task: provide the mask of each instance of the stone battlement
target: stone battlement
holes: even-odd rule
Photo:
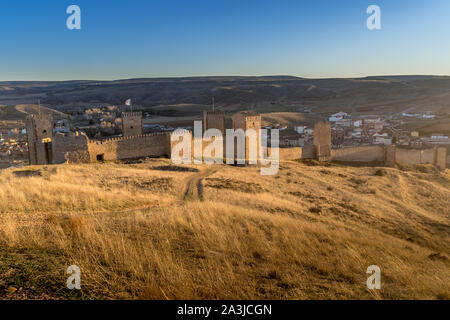
[[[223,115],[224,113],[224,111],[222,110],[210,110],[206,111],[203,111],[208,114]]]
[[[122,112],[122,117],[142,117],[142,112]]]
[[[167,132],[158,132],[154,133],[146,134],[132,136],[120,137],[109,138],[102,140],[90,140],[89,143],[96,144],[102,144],[110,142],[116,142],[120,141],[133,140],[143,138],[148,138],[152,137],[169,135],[169,133]]]

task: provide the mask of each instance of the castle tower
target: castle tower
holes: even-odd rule
[[[142,112],[123,112],[122,115],[122,133],[124,137],[143,135],[143,131]]]
[[[204,111],[204,122],[203,120],[204,128],[204,132],[205,132],[209,129],[218,129],[225,135],[226,131],[225,118],[225,112],[221,110],[214,110],[210,111]]]
[[[52,147],[53,129],[54,125],[52,116],[47,114],[41,114],[37,115],[29,115],[26,120],[26,126],[29,154],[29,165],[43,165],[52,163]]]
[[[314,127],[314,139],[315,155],[315,159],[319,161],[329,161],[331,158],[331,127],[330,123],[318,122]]]
[[[234,130],[242,129],[245,132],[250,129],[255,130],[257,138],[257,157],[259,157],[260,147],[261,142],[260,131],[262,125],[261,116],[253,111],[243,111],[237,113],[232,116],[232,126]],[[250,151],[249,149],[250,137],[246,137],[245,142],[245,159],[247,163],[250,158]]]

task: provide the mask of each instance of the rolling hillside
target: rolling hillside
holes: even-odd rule
[[[257,167],[203,166],[173,166],[169,160],[148,160],[139,162],[33,167],[0,171],[0,297],[7,299],[25,298],[48,299],[53,298],[89,299],[93,298],[132,299],[450,299],[450,256],[450,175],[426,166],[399,169],[326,165],[315,162],[282,162],[278,176],[261,176]],[[82,290],[73,292],[66,289],[66,268],[71,265],[79,265],[82,273]],[[366,289],[367,267],[374,264],[380,266],[382,273],[382,289],[377,292]]]
[[[450,112],[450,77],[410,76],[373,77],[353,79],[308,79],[285,76],[269,76],[265,77],[211,77],[134,79],[111,81],[22,82],[0,82],[0,103],[11,105],[36,103],[39,98],[43,104],[54,107],[64,112],[82,109],[90,104],[105,103],[120,105],[128,98],[132,98],[134,103],[160,115],[185,116],[200,112],[205,106],[210,105],[212,96],[216,99],[217,105],[227,111],[233,112],[243,108],[255,107],[258,112],[297,111],[299,105],[306,104],[316,112],[328,113],[342,110],[355,113],[394,113],[410,107],[446,113]],[[181,108],[189,104],[193,108]]]

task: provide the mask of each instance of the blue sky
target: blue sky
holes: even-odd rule
[[[450,0],[390,0],[386,1],[344,0],[165,0],[32,0],[0,0],[0,81],[17,80],[120,79],[124,78],[223,75],[290,75],[313,78],[340,77],[357,77],[371,75],[402,74],[425,74],[450,75]],[[381,7],[382,30],[369,31],[366,26],[366,9],[371,3]],[[73,3],[81,7],[82,30],[67,30],[66,25],[66,8]]]

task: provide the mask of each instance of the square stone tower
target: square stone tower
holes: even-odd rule
[[[212,110],[210,111],[204,111],[203,116],[204,114],[204,120],[203,124],[205,133],[208,129],[219,129],[222,133],[224,136],[226,132],[225,117],[225,112],[221,110]]]
[[[124,137],[143,135],[143,131],[142,112],[123,112],[122,115],[122,133]]]
[[[315,159],[321,161],[327,161],[331,160],[331,127],[330,123],[318,122],[314,127],[314,139],[315,155]]]
[[[54,123],[53,116],[48,114],[29,115],[26,120],[26,128],[29,153],[29,165],[40,165],[52,163],[52,143]]]
[[[237,113],[232,116],[232,125],[234,130],[243,129],[245,133],[250,129],[255,130],[257,138],[257,157],[259,157],[260,147],[261,142],[260,131],[262,123],[261,116],[253,111],[243,111]],[[250,159],[249,148],[249,141],[250,143],[249,137],[246,137],[245,142],[245,159],[247,163]]]

